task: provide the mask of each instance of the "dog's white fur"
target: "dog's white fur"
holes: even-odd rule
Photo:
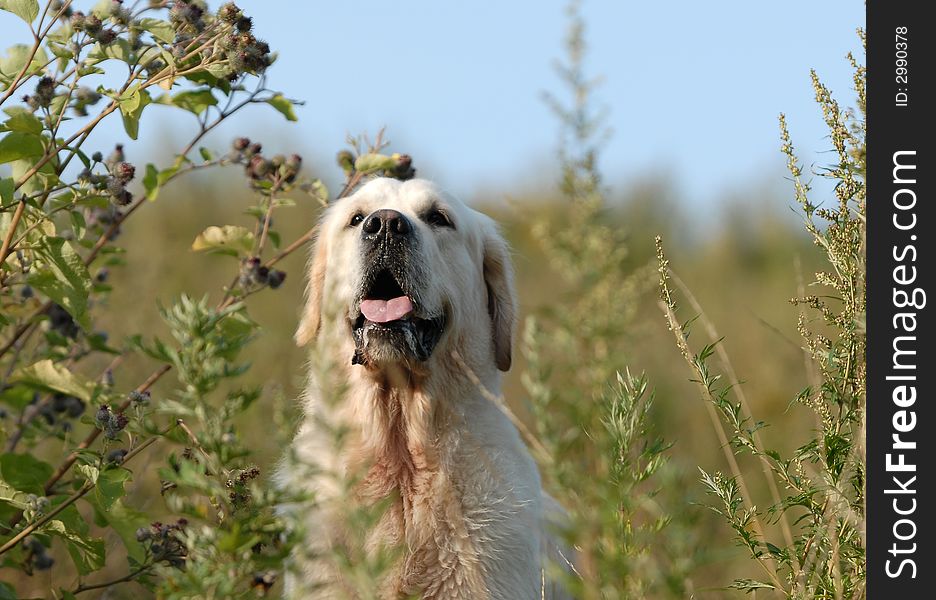
[[[310,266],[307,301],[296,337],[300,345],[315,341],[309,380],[301,401],[305,418],[294,441],[291,460],[285,460],[279,474],[280,485],[314,493],[316,510],[293,507],[305,529],[305,542],[294,555],[286,593],[291,598],[345,598],[351,588],[326,556],[333,545],[358,545],[371,555],[386,547],[400,546],[401,554],[379,585],[381,598],[416,597],[431,599],[513,600],[565,597],[545,576],[544,553],[556,549],[545,522],[554,505],[542,492],[538,471],[513,424],[490,398],[500,392],[500,372],[509,369],[516,308],[509,251],[492,220],[422,180],[376,179],[328,208],[322,219]],[[355,214],[368,215],[379,209],[393,209],[408,217],[420,241],[412,256],[413,268],[423,273],[419,301],[425,309],[448,316],[444,334],[427,362],[408,360],[374,350],[366,365],[351,365],[355,348],[348,323],[363,273],[360,229],[349,224]],[[369,531],[353,531],[341,520],[349,501],[354,502],[364,506],[390,500],[389,507]],[[422,220],[429,205],[436,205],[448,215],[455,228],[430,226]],[[348,433],[336,449],[333,430],[344,427]],[[302,465],[315,465],[320,475],[309,476]]]

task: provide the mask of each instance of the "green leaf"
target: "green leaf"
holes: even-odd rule
[[[123,38],[119,37],[109,44],[103,45],[97,42],[87,56],[88,63],[92,65],[102,62],[109,59],[115,59],[129,64],[131,62],[133,51],[128,41]]]
[[[396,162],[393,157],[377,153],[369,153],[358,156],[355,162],[355,170],[363,174],[368,174],[373,172],[391,169],[395,166]]]
[[[154,201],[158,196],[161,187],[175,175],[179,167],[174,165],[160,172],[154,164],[147,164],[143,182],[146,196],[149,201]]]
[[[0,582],[0,600],[18,600],[19,597],[16,592],[15,589],[8,584]]]
[[[297,117],[294,111],[294,104],[289,100],[280,94],[276,94],[271,98],[266,101],[279,112],[285,116],[288,121],[298,121]]]
[[[74,238],[80,240],[85,236],[87,225],[84,217],[82,213],[77,211],[71,211],[69,214],[69,218],[71,222],[72,230],[74,233]]]
[[[3,125],[10,131],[15,131],[37,135],[41,134],[43,127],[42,123],[33,113],[22,107],[14,107],[3,110],[11,117]]]
[[[23,492],[44,495],[44,484],[52,475],[54,471],[53,467],[47,463],[41,461],[29,454],[19,454],[7,453],[0,456],[0,477],[10,486]]]
[[[308,188],[308,193],[319,202],[323,206],[327,205],[329,197],[329,191],[325,184],[320,179],[316,179],[311,181]]]
[[[29,61],[32,50],[31,46],[23,44],[18,44],[9,48],[6,55],[0,61],[0,73],[10,78],[16,76]],[[38,73],[48,61],[48,56],[43,48],[39,48],[33,57],[28,67],[24,73],[27,77]]]
[[[21,18],[27,23],[32,23],[38,15],[39,11],[39,5],[37,0],[0,0],[0,10],[4,10],[15,14]]]
[[[11,178],[2,178],[0,181],[0,201],[4,204],[12,201],[13,199],[15,188],[15,181]]]
[[[142,180],[144,187],[146,197],[149,201],[153,201],[157,198],[159,190],[158,173],[158,169],[150,162],[146,167],[144,176]]]
[[[0,392],[0,402],[17,410],[22,410],[33,401],[35,393],[33,388],[23,385],[9,385]]]
[[[54,161],[48,161],[40,167],[38,171],[25,180],[26,174],[34,169],[40,160],[39,156],[20,160],[13,161],[10,165],[12,178],[16,181],[23,181],[18,191],[22,194],[30,195],[40,193],[58,185],[60,182],[55,171],[55,166]]]
[[[152,519],[144,513],[128,507],[123,502],[118,500],[112,505],[108,511],[104,511],[97,502],[92,502],[95,509],[95,520],[103,526],[109,526],[121,539],[127,551],[128,556],[133,562],[142,563],[145,559],[145,551],[143,545],[135,539],[137,529],[148,526]]]
[[[5,502],[13,507],[21,510],[27,507],[27,493],[17,490],[12,486],[0,478],[0,502]],[[0,600],[4,597],[0,594]]]
[[[67,549],[80,575],[87,575],[102,568],[105,563],[105,545],[103,539],[88,538],[67,527],[63,521],[56,519],[48,522],[41,531],[55,535],[65,540]]]
[[[125,103],[123,95],[119,100],[124,127],[126,132],[131,139],[136,140],[139,132],[139,122],[143,109],[152,102],[150,95],[145,89],[141,91],[137,89],[134,94],[127,98]]]
[[[125,92],[117,99],[119,107],[122,113],[126,115],[132,114],[139,106],[141,101],[141,92],[139,84],[135,84]]]
[[[106,512],[110,510],[119,499],[125,495],[124,484],[132,475],[130,471],[122,468],[115,468],[100,472],[94,492],[95,498],[102,510]]]
[[[41,143],[41,138],[37,135],[21,132],[23,131],[13,131],[0,138],[0,164],[6,163],[27,158],[35,158],[43,155],[44,149]]]
[[[210,226],[197,236],[192,245],[192,249],[196,251],[207,250],[207,251],[234,255],[248,254],[253,250],[254,234],[244,227],[228,225],[222,227]]]
[[[76,397],[86,402],[91,402],[95,385],[77,374],[70,371],[65,367],[54,363],[51,359],[44,359],[33,364],[16,370],[11,377],[11,382],[17,382],[31,387],[53,392],[57,392]]]
[[[171,101],[172,104],[197,115],[201,114],[210,106],[217,105],[218,101],[212,94],[210,89],[202,89],[198,90],[185,91],[172,96]]]
[[[152,34],[157,40],[167,43],[173,43],[176,35],[174,28],[170,23],[159,19],[151,18],[142,18],[136,22],[142,29]]]
[[[199,153],[202,159],[207,162],[213,160],[213,156],[210,150],[204,147],[199,147]]]
[[[44,265],[32,273],[27,279],[28,283],[65,309],[86,332],[90,329],[90,317],[88,313],[88,298],[92,285],[92,280],[81,258],[66,240],[56,237],[46,237],[37,249],[37,253],[44,259]]]
[[[100,470],[96,467],[92,465],[88,464],[79,464],[77,469],[84,479],[92,484],[96,484],[100,473]]]
[[[55,56],[62,59],[71,60],[74,55],[73,50],[63,45],[56,43],[50,39],[47,43],[47,46],[52,52]]]

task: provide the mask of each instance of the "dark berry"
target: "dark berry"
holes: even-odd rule
[[[96,412],[94,418],[94,422],[97,427],[103,430],[107,425],[109,423],[111,414],[110,407],[106,405],[101,405]]]
[[[118,465],[122,464],[128,452],[126,449],[119,448],[110,451],[106,456],[105,461],[110,464],[114,465]]]
[[[55,96],[56,83],[54,79],[44,75],[37,84],[33,98],[38,105],[44,108],[50,105]]]
[[[267,283],[270,288],[275,289],[279,288],[282,284],[286,277],[286,273],[282,271],[276,270],[271,270],[268,275],[267,279]]]
[[[139,392],[135,390],[130,392],[129,397],[132,403],[139,405],[148,405],[151,399],[151,394],[147,391],[143,392]]]

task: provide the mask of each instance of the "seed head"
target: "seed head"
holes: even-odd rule
[[[114,176],[123,183],[125,184],[133,179],[135,175],[135,166],[126,162],[119,162],[114,166],[113,171]]]
[[[69,401],[66,410],[66,414],[71,418],[76,418],[81,416],[85,412],[86,406],[85,402],[78,398],[73,397],[69,397]]]
[[[265,596],[276,582],[276,573],[273,571],[257,572],[252,576],[251,586],[259,596]]]
[[[50,569],[54,564],[54,559],[46,553],[44,552],[40,554],[39,553],[35,554],[33,558],[34,562],[34,566],[36,570],[42,571]]]
[[[127,450],[122,448],[112,450],[106,455],[105,460],[108,464],[114,465],[118,465],[122,464],[128,452]]]
[[[271,172],[271,163],[265,159],[259,154],[254,154],[247,165],[245,170],[248,177],[255,180],[264,178]]]
[[[236,27],[239,32],[245,33],[250,31],[252,27],[252,18],[245,16],[241,16],[236,22]]]
[[[116,144],[114,149],[112,153],[107,157],[106,163],[109,167],[117,163],[125,160],[125,156],[123,150],[123,144]]]
[[[56,84],[54,79],[45,75],[38,82],[35,89],[35,93],[32,97],[37,105],[44,108],[50,105],[55,96],[55,92]]]
[[[218,17],[223,21],[230,24],[235,24],[242,15],[242,12],[232,1],[221,6],[218,11]]]
[[[64,4],[64,0],[53,0],[50,4],[50,12],[53,14],[57,14],[61,11],[63,17],[67,18],[71,16],[73,12],[71,6],[65,7]]]
[[[74,11],[70,18],[70,25],[74,31],[79,31],[84,29],[85,27],[86,18],[84,13],[79,11]]]
[[[286,276],[285,272],[278,270],[271,270],[268,275],[267,279],[267,283],[271,289],[276,289],[280,287],[285,280]]]
[[[128,190],[124,189],[120,194],[111,197],[111,201],[118,206],[124,206],[128,205],[132,202],[133,198],[132,194]]]
[[[85,32],[92,36],[96,36],[100,32],[102,28],[102,21],[95,15],[93,14],[85,17],[83,24],[83,28]]]
[[[415,176],[415,170],[412,166],[412,157],[406,154],[393,154],[392,157],[395,161],[395,165],[393,167],[387,174],[400,180],[405,181],[411,179]]]
[[[151,395],[149,391],[141,392],[135,390],[130,392],[129,398],[133,404],[143,406],[149,404],[151,399]]]
[[[117,33],[115,29],[109,28],[100,31],[96,36],[97,41],[103,45],[108,45],[112,43],[117,37]]]
[[[101,405],[96,412],[94,418],[94,422],[96,426],[100,429],[104,429],[110,421],[111,411],[109,405]]]
[[[47,312],[50,324],[50,329],[67,338],[75,339],[79,333],[79,328],[69,313],[57,303],[53,303]]]
[[[108,420],[104,427],[104,434],[107,439],[113,440],[118,438],[120,433],[128,424],[128,418],[122,413],[116,414],[112,412],[109,415]]]
[[[239,137],[234,140],[232,146],[235,151],[242,152],[246,150],[250,146],[250,142],[249,138],[243,137]]]
[[[125,183],[117,177],[113,176],[107,178],[106,190],[111,196],[116,197],[125,191]]]
[[[355,159],[352,152],[348,150],[342,150],[337,155],[336,159],[338,164],[346,174],[351,174],[354,170]]]

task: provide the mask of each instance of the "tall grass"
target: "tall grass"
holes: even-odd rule
[[[865,70],[850,53],[848,58],[853,67],[858,110],[843,109],[814,71],[811,75],[815,97],[828,128],[836,161],[818,174],[834,181],[835,201],[815,204],[795,153],[784,115],[780,116],[781,143],[806,229],[827,260],[828,269],[815,273],[811,294],[802,294],[791,301],[802,309],[797,328],[808,360],[815,366],[814,376],[793,401],[814,414],[816,427],[811,433],[804,432],[799,446],[790,456],[766,447],[759,433],[767,424],[755,418],[717,333],[690,292],[675,275],[657,237],[662,311],[709,411],[717,439],[724,448],[729,471],[701,472],[702,482],[713,499],[711,507],[733,531],[735,539],[758,565],[764,577],[737,579],[730,586],[744,591],[771,590],[785,598],[863,598],[865,594],[865,462],[864,449],[866,350],[864,323],[866,274],[865,245],[866,224],[865,149]],[[737,462],[745,455],[759,462],[772,496],[765,509],[752,495],[751,486]],[[689,339],[691,331],[701,325],[710,340],[695,351]],[[689,303],[695,316],[680,322],[678,297]]]
[[[598,82],[584,74],[585,36],[577,2],[569,7],[570,28],[566,42],[566,60],[555,67],[565,86],[569,103],[550,95],[546,98],[561,124],[559,189],[567,204],[559,218],[542,218],[532,223],[532,232],[558,282],[557,292],[526,321],[523,340],[527,369],[522,375],[536,424],[537,434],[550,458],[541,464],[549,489],[569,512],[569,524],[563,535],[576,550],[575,569],[564,583],[579,598],[656,597],[664,591],[684,593],[684,577],[667,551],[679,547],[665,543],[670,515],[658,502],[655,475],[666,465],[668,444],[651,428],[652,393],[645,376],[627,369],[628,334],[641,294],[649,288],[651,272],[647,267],[629,273],[626,229],[610,225],[607,193],[599,171],[600,150],[608,135],[600,111],[594,107],[593,92]]]

